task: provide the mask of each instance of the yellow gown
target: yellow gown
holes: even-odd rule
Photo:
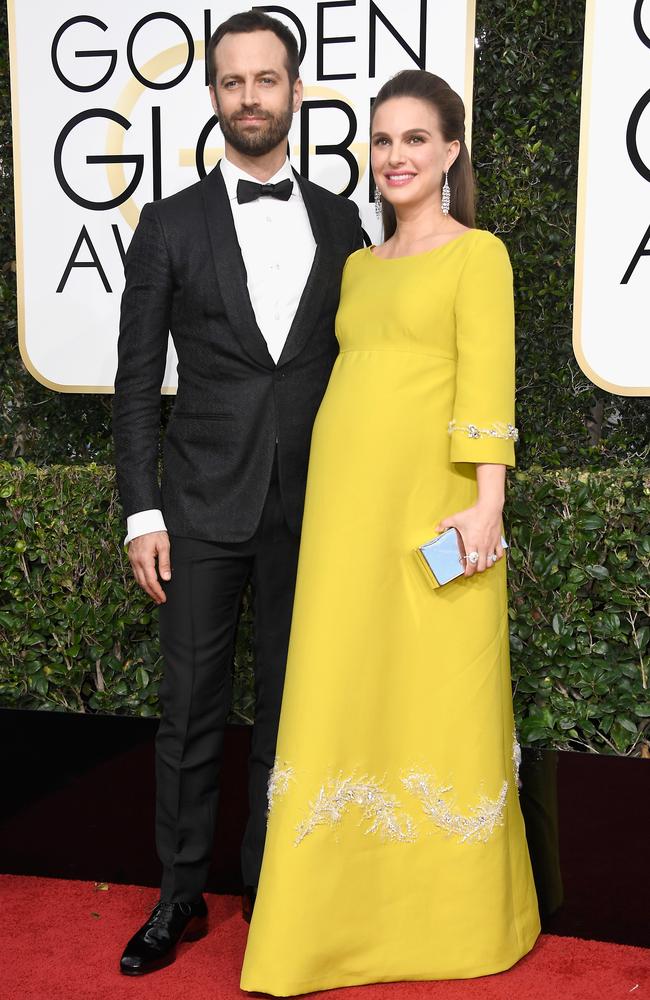
[[[341,349],[314,427],[293,622],[276,760],[269,786],[269,825],[262,872],[242,973],[241,988],[281,996],[364,983],[475,977],[507,969],[531,949],[539,932],[538,911],[517,790],[518,748],[515,741],[510,680],[505,559],[487,572],[432,590],[413,550],[432,537],[437,521],[473,504],[477,496],[475,463],[514,464],[514,338],[512,274],[505,245],[486,231],[470,230],[437,249],[398,259],[378,259],[369,248],[356,251],[345,264],[336,329]]]

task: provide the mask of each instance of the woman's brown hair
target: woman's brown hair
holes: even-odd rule
[[[465,110],[463,100],[442,78],[424,70],[405,70],[396,74],[381,87],[374,102],[370,122],[371,132],[375,113],[380,105],[393,98],[410,97],[429,103],[437,113],[441,134],[446,142],[458,140],[460,144],[460,152],[449,171],[448,178],[451,194],[450,214],[460,223],[470,228],[475,227],[475,183],[469,154],[465,141]],[[383,198],[382,205],[384,239],[388,239],[396,231],[396,216],[392,206]]]

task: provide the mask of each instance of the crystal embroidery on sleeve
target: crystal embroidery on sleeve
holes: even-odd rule
[[[396,798],[385,791],[376,780],[363,777],[359,779],[349,777],[332,780],[321,787],[317,796],[310,805],[308,817],[298,825],[295,846],[299,845],[317,826],[324,825],[332,826],[338,823],[351,806],[357,805],[362,811],[362,819],[371,822],[365,833],[370,834],[377,833],[385,839],[400,841],[414,841],[415,835],[412,820],[407,816],[399,817],[400,805]]]
[[[480,428],[471,423],[465,424],[458,423],[453,419],[448,426],[448,432],[450,435],[455,432],[462,432],[472,439],[479,439],[483,437],[488,437],[496,439],[511,440],[516,443],[519,438],[519,432],[517,428],[509,423],[501,423],[495,422],[488,428]]]
[[[502,825],[508,786],[508,782],[504,781],[496,800],[481,794],[477,803],[469,809],[467,813],[463,813],[456,808],[452,797],[448,797],[452,789],[451,785],[439,785],[433,777],[413,770],[402,779],[403,786],[419,799],[426,815],[433,821],[434,825],[449,835],[459,838],[461,843],[470,842],[486,843],[498,825]]]
[[[274,765],[269,775],[267,792],[268,808],[269,814],[277,798],[285,794],[291,781],[294,779],[294,769],[285,762],[281,761],[276,758]]]

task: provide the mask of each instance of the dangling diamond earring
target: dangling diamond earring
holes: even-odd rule
[[[375,211],[377,218],[381,218],[382,214],[382,197],[378,187],[375,186],[374,197]]]
[[[445,181],[442,189],[441,204],[442,213],[446,216],[449,214],[451,198],[450,188],[448,182],[448,171],[445,171]]]

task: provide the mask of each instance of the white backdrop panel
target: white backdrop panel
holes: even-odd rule
[[[197,150],[203,130],[207,130],[201,166],[209,170],[223,153],[223,139],[211,111],[204,70],[205,40],[221,21],[246,5],[228,0],[211,5],[190,0],[157,9],[144,0],[121,4],[100,0],[81,6],[73,0],[9,0],[19,289],[19,336],[23,360],[35,378],[54,389],[71,392],[111,392],[115,373],[119,306],[124,279],[122,258],[144,203],[186,187],[198,179]],[[287,0],[272,12],[292,28],[305,46],[302,70],[307,106],[295,119],[290,138],[291,160],[297,169],[333,191],[348,193],[359,205],[365,230],[375,240],[379,231],[370,202],[368,131],[370,101],[384,81],[398,70],[422,65],[444,77],[464,97],[470,118],[474,23],[474,0],[348,0],[344,3]],[[176,359],[170,343],[164,389],[175,391]],[[88,157],[116,157],[116,162],[88,162]],[[332,152],[316,152],[316,147],[329,144],[340,147]]]
[[[583,81],[573,340],[576,359],[590,380],[610,392],[625,395],[650,395],[650,315],[647,302],[650,279],[650,62],[650,2],[639,0],[587,0]]]

